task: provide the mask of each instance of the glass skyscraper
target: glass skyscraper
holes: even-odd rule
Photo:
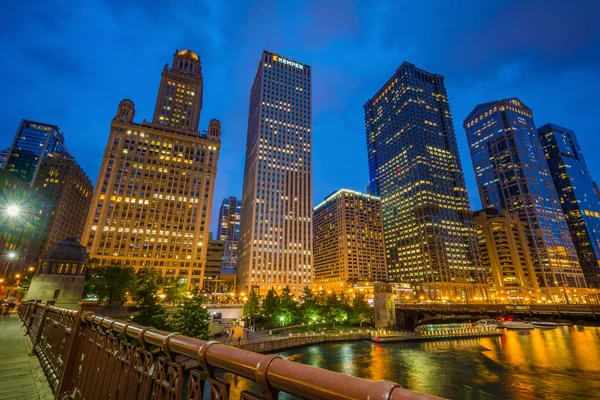
[[[242,205],[240,240],[240,251],[237,269],[238,290],[248,292],[252,286],[258,287],[259,294],[264,294],[272,287],[279,291],[289,285],[293,293],[300,294],[305,286],[311,286],[312,264],[312,212],[311,147],[312,143],[311,120],[311,67],[265,50],[261,56],[250,95],[250,101]]]
[[[226,274],[235,274],[238,255],[238,245],[240,229],[241,213],[241,201],[235,197],[231,196],[223,200],[219,213],[219,223],[217,231],[217,239],[224,242],[221,273]]]
[[[600,287],[600,201],[598,197],[583,154],[573,131],[554,124],[547,124],[537,129],[539,136],[558,195],[575,248],[588,286]]]
[[[385,243],[389,280],[413,282],[417,290],[434,299],[460,300],[479,295],[473,290],[485,288],[485,273],[479,261],[473,221],[468,199],[443,77],[425,71],[405,62],[379,91],[364,105],[370,178],[369,191],[381,197]]]
[[[550,298],[556,301],[563,301],[566,291],[565,287],[585,287],[583,276],[568,228],[534,123],[531,109],[515,98],[511,98],[477,105],[464,122],[482,204],[483,208],[494,208],[515,214],[528,225],[528,237],[536,275],[541,292],[536,294],[535,298]]]
[[[9,149],[9,153],[4,168],[12,173],[31,186],[34,182],[38,171],[43,159],[51,153],[56,152],[69,154],[64,143],[64,135],[60,131],[58,126],[26,120],[22,120],[20,124],[12,145]]]

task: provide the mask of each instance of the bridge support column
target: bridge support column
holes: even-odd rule
[[[384,329],[389,327],[394,328],[396,327],[396,319],[395,300],[392,291],[393,285],[382,283],[376,283],[374,286],[374,297],[375,329]]]

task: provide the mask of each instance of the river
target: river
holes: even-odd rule
[[[374,380],[388,380],[397,382],[406,388],[439,396],[454,399],[600,399],[600,327],[560,327],[552,330],[506,331],[502,337],[462,340],[410,343],[391,343],[377,344],[365,341],[325,344],[293,349],[279,353],[284,359]]]

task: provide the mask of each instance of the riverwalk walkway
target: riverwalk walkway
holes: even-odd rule
[[[36,356],[32,354],[32,345],[28,336],[24,336],[25,330],[16,313],[11,313],[7,316],[0,315],[0,399],[5,400],[49,400],[54,398],[49,385]]]

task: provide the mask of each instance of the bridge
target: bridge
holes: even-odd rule
[[[77,311],[55,307],[52,303],[26,302],[19,305],[18,314],[32,349],[39,361],[38,367],[46,376],[52,396],[40,395],[35,398],[76,399],[166,399],[170,400],[189,399],[221,399],[238,398],[248,400],[277,399],[280,392],[304,399],[433,400],[437,397],[410,391],[393,382],[383,381],[376,382],[285,360],[274,354],[261,354],[231,347],[212,341],[205,341],[109,318],[95,313],[96,304],[81,302]],[[239,378],[250,380],[249,388],[235,393],[231,384]],[[14,359],[25,356],[26,351],[16,351],[3,358],[3,363],[14,364]],[[8,324],[16,322],[14,318],[0,319],[0,331],[4,332]],[[6,330],[13,339],[18,332],[13,328]],[[15,392],[13,398],[28,398]]]
[[[489,317],[489,318],[514,316],[520,318],[558,319],[570,321],[574,323],[583,322],[600,322],[600,306],[588,304],[526,304],[518,305],[494,304],[426,304],[396,303],[396,318],[398,326],[404,328],[411,328],[423,322],[442,319],[451,320],[456,320]]]

